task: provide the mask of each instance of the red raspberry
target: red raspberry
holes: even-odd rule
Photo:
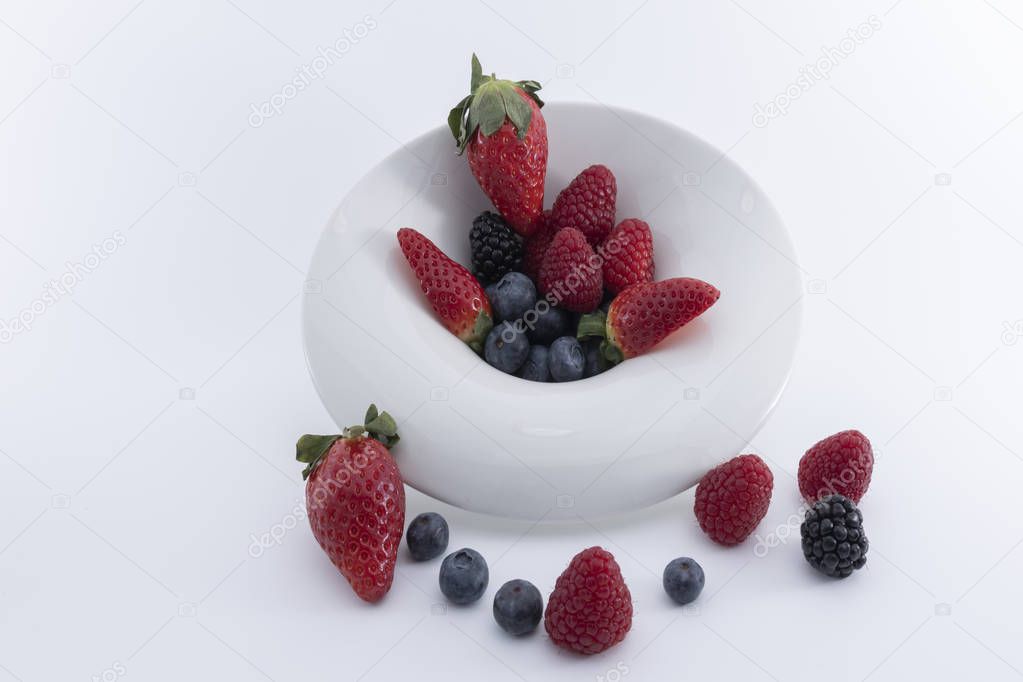
[[[614,174],[605,166],[597,164],[589,167],[580,173],[555,199],[551,214],[556,229],[574,227],[583,233],[591,245],[595,247],[604,241],[614,226],[617,188]]]
[[[612,554],[596,546],[578,553],[557,580],[555,587],[549,598],[545,614],[545,628],[552,642],[561,647],[583,654],[599,653],[622,641],[631,627],[633,609],[630,591],[624,581],[619,567]]]
[[[605,289],[615,295],[632,284],[654,281],[653,237],[648,224],[640,219],[627,219],[620,222],[612,231],[599,250],[600,254],[604,259],[603,268],[603,278]]]
[[[801,494],[811,504],[822,497],[833,494],[840,494],[858,503],[867,490],[871,479],[874,459],[870,442],[863,434],[855,429],[840,432],[822,440],[809,449],[800,460],[798,471],[798,482]]]
[[[603,293],[601,265],[600,261],[582,233],[574,228],[565,228],[559,230],[554,236],[543,259],[538,280],[539,287],[542,294],[551,294],[558,305],[568,310],[584,313],[593,311],[600,303]]]
[[[544,257],[556,230],[550,222],[550,211],[546,210],[541,214],[536,231],[525,240],[522,267],[522,272],[535,281],[538,279],[539,271]]]
[[[755,454],[739,455],[707,472],[698,485],[695,498],[695,513],[701,527],[708,536],[717,543],[728,546],[739,544],[750,535],[767,513],[770,502],[773,485],[773,474],[763,460]]]

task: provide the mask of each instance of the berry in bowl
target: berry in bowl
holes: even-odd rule
[[[410,444],[397,462],[406,484],[449,503],[490,514],[547,520],[604,515],[654,504],[694,485],[709,468],[739,452],[766,419],[787,381],[800,331],[802,284],[789,236],[766,196],[750,177],[717,149],[670,123],[625,109],[577,102],[540,105],[535,81],[505,81],[483,75],[474,57],[471,93],[450,112],[449,125],[424,134],[371,169],[349,192],[327,225],[313,258],[303,300],[304,345],[312,377],[327,410],[340,425],[369,401],[387,405]]]

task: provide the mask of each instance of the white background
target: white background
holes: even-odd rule
[[[5,335],[0,351],[0,680],[80,680],[573,679],[1015,679],[1023,674],[1019,612],[1023,537],[1020,396],[1023,327],[1020,159],[1023,155],[1023,10],[1009,0],[817,2],[623,2],[597,10],[595,3],[382,1],[282,3],[263,0],[0,2],[0,174],[0,319],[32,317],[31,329]],[[377,606],[360,603],[318,549],[301,514],[302,487],[292,448],[297,434],[332,431],[301,358],[298,297],[317,234],[344,193],[372,164],[443,119],[467,86],[469,53],[503,76],[542,80],[546,99],[617,103],[663,117],[725,149],[766,188],[793,234],[807,286],[805,334],[789,388],[768,424],[748,447],[769,460],[776,478],[773,506],[758,532],[785,534],[800,503],[793,476],[801,453],[821,436],[855,426],[874,440],[877,457],[873,486],[862,505],[872,545],[867,568],[844,582],[828,582],[811,573],[792,538],[758,558],[753,541],[726,551],[705,539],[692,519],[692,491],[654,508],[614,519],[559,526],[509,522],[461,512],[409,491],[408,516],[438,509],[452,524],[451,548],[473,546],[491,562],[491,590],[474,607],[445,609],[435,581],[438,562],[416,566],[403,551],[392,592]],[[588,660],[557,651],[542,634],[511,640],[493,624],[489,601],[502,581],[523,576],[547,592],[572,554],[597,543],[616,554],[636,601],[635,624],[624,644]],[[752,115],[872,14],[882,26],[764,127],[753,126]],[[257,128],[250,125],[251,105],[268,101],[299,69],[369,16],[375,26],[317,80]],[[690,610],[672,606],[659,586],[662,566],[679,554],[696,557],[708,572],[706,593]],[[46,284],[117,234],[124,239],[67,294],[34,304]],[[250,546],[277,524],[292,528],[260,554]]]

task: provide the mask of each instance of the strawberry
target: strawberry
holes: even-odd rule
[[[557,196],[552,207],[551,217],[558,229],[573,227],[579,230],[584,234],[591,245],[595,247],[604,241],[614,226],[617,189],[615,175],[605,166],[598,164],[586,168]]]
[[[670,334],[703,313],[718,300],[720,293],[715,287],[698,279],[681,277],[660,281],[635,284],[627,288],[612,301],[606,315],[600,311],[581,317],[578,329],[579,339],[591,336],[604,338],[601,348],[606,359],[614,364],[646,352]]]
[[[535,230],[542,210],[548,153],[547,127],[540,110],[543,103],[535,93],[542,87],[538,82],[498,80],[494,75],[483,75],[478,58],[472,54],[470,93],[449,112],[448,123],[457,143],[459,154],[467,150],[470,169],[484,192],[508,223],[521,235],[528,236]]]
[[[478,353],[482,353],[483,343],[493,324],[493,317],[489,301],[481,285],[466,268],[447,256],[429,239],[414,229],[405,227],[399,230],[397,236],[402,252],[419,281],[422,290],[447,329],[467,344]]]
[[[603,259],[603,280],[605,289],[615,295],[630,285],[643,282],[652,282],[654,278],[653,239],[648,223],[638,219],[626,219],[616,226],[598,250]]]
[[[530,237],[525,240],[522,267],[522,272],[535,281],[537,280],[544,256],[556,231],[550,220],[550,210],[544,210],[541,215],[536,229]]]
[[[600,266],[600,261],[581,232],[573,228],[566,228],[558,231],[554,236],[544,256],[539,273],[539,286],[542,293],[554,299],[554,303],[566,309],[577,312],[591,312],[598,306],[602,297],[602,276]]]
[[[375,405],[370,405],[363,425],[348,427],[339,435],[304,435],[298,440],[296,459],[308,465],[302,472],[306,482],[306,508],[313,534],[332,562],[349,582],[357,595],[367,602],[376,602],[388,592],[392,584],[395,564],[404,526],[405,498],[403,483],[397,467],[388,450],[399,441],[394,420],[387,412],[378,412]]]

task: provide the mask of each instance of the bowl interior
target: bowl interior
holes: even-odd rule
[[[594,378],[565,384],[537,384],[506,375],[486,365],[438,323],[396,245],[396,229],[414,226],[461,263],[469,263],[468,232],[473,216],[490,207],[444,127],[429,132],[379,163],[348,193],[328,225],[314,255],[304,301],[306,359],[324,404],[340,426],[358,419],[372,401],[399,419],[403,440],[396,455],[407,483],[448,502],[483,512],[537,519],[605,514],[655,503],[692,485],[709,466],[737,452],[755,434],[780,394],[792,364],[801,318],[801,278],[789,237],[767,198],[749,176],[714,148],[676,126],[635,112],[596,105],[554,103],[543,108],[551,141],[545,205],[581,170],[594,162],[610,166],[618,181],[617,220],[635,216],[648,221],[654,234],[657,277],[694,276],[715,284],[723,293],[715,307],[650,352]]]

